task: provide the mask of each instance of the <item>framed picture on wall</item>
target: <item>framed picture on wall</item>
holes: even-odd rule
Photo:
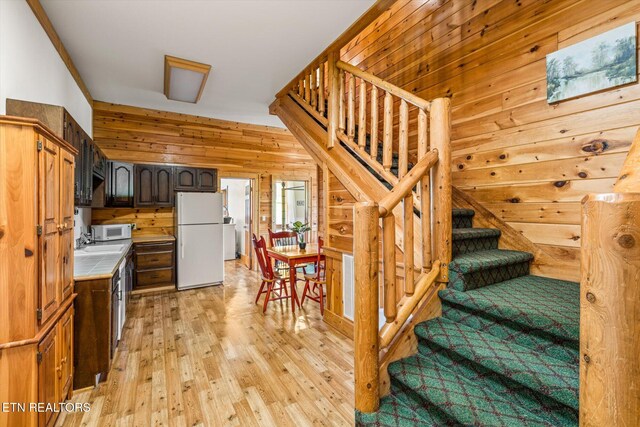
[[[547,103],[552,103],[622,85],[637,81],[637,45],[636,23],[632,22],[607,32],[559,50],[546,56],[547,82]]]

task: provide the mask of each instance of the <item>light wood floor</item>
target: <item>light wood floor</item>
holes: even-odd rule
[[[226,286],[137,297],[129,306],[125,332],[107,381],[95,389],[75,394],[72,401],[92,403],[91,412],[62,415],[57,424],[65,426],[227,426],[260,426],[353,425],[353,342],[323,323],[316,303],[307,300],[305,308],[292,317],[290,307],[272,302],[265,316],[253,301],[259,284],[257,275],[235,262],[226,262]]]

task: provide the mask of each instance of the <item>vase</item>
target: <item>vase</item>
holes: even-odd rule
[[[298,243],[300,250],[305,250],[306,248],[306,242],[300,242]]]

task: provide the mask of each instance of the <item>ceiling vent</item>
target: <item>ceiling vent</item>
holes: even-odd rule
[[[168,99],[184,102],[197,103],[201,96],[209,74],[211,66],[204,64],[171,56],[165,55],[164,93]]]

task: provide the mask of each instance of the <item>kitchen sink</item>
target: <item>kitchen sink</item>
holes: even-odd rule
[[[75,253],[76,256],[81,255],[96,255],[111,254],[120,253],[125,246],[121,244],[117,244],[115,245],[108,245],[90,246],[86,246],[81,249],[76,250]]]

